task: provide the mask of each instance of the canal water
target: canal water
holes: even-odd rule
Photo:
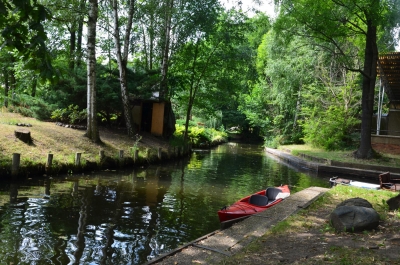
[[[228,143],[209,151],[195,150],[191,157],[175,163],[121,172],[107,172],[93,173],[88,175],[34,178],[15,182],[1,182],[0,195],[0,264],[142,264],[158,256],[206,234],[219,229],[217,211],[224,206],[232,203],[244,196],[271,186],[289,184],[293,193],[311,186],[328,187],[328,179],[300,172],[279,162],[266,154],[261,146],[233,143]]]

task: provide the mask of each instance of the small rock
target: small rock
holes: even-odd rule
[[[389,210],[396,210],[400,208],[400,194],[387,200],[386,202],[389,206]]]

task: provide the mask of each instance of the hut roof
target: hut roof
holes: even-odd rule
[[[378,75],[382,80],[384,82],[385,90],[391,103],[400,103],[400,52],[393,52],[389,53],[379,54],[378,65]]]

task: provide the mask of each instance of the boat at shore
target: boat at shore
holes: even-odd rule
[[[221,223],[226,222],[231,220],[246,217],[258,213],[262,212],[273,206],[277,204],[290,195],[290,190],[288,185],[283,185],[278,187],[270,187],[245,197],[236,202],[230,206],[223,207],[218,213],[219,219]]]
[[[381,189],[381,185],[377,184],[370,183],[358,181],[336,177],[333,177],[329,179],[330,187],[333,187],[337,185],[342,185],[351,186],[368,189],[372,189],[376,190]]]

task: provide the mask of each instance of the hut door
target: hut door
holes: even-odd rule
[[[141,126],[141,130],[145,132],[151,132],[152,118],[152,107],[153,103],[149,102],[143,102],[142,107],[142,117]]]
[[[164,102],[160,103],[153,103],[153,115],[152,120],[151,133],[154,135],[161,136],[163,135],[164,115]]]

